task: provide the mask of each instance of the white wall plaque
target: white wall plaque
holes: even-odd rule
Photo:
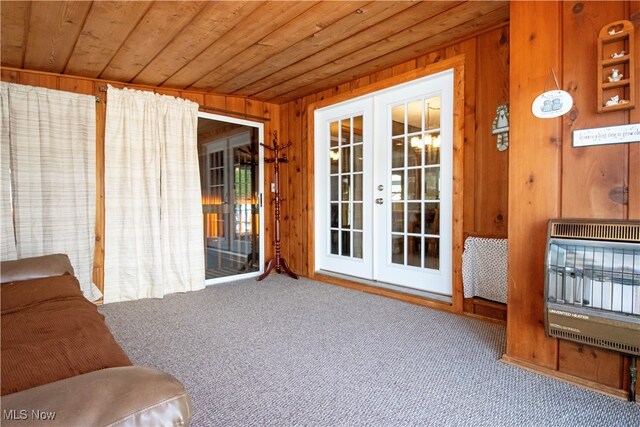
[[[587,146],[626,143],[635,142],[640,142],[640,124],[625,125],[606,127],[588,129],[576,130],[573,133],[573,147],[583,147]]]
[[[532,102],[532,112],[536,117],[543,118],[553,118],[561,116],[568,112],[572,108],[573,100],[571,96],[568,92],[561,90],[553,90],[542,93]]]

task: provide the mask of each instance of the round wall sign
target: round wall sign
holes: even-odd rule
[[[558,117],[568,112],[571,108],[573,104],[573,100],[571,96],[568,92],[561,90],[546,91],[540,95],[533,101],[532,108],[532,112],[536,117],[543,118],[551,118]]]

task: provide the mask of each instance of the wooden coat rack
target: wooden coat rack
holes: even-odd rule
[[[280,158],[279,151],[287,148],[293,144],[290,142],[284,146],[279,146],[277,140],[277,131],[273,131],[273,145],[269,146],[261,143],[262,146],[274,152],[274,157],[270,158],[265,158],[265,163],[274,163],[274,176],[275,196],[274,200],[275,214],[275,257],[269,260],[266,265],[264,273],[258,277],[258,281],[262,280],[268,276],[273,269],[280,273],[284,272],[294,279],[298,279],[298,277],[289,267],[285,259],[281,256],[280,233],[280,202],[285,200],[280,198],[279,191],[279,163],[289,163],[285,154]]]

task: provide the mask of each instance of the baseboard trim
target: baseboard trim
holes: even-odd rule
[[[436,300],[404,293],[384,288],[381,288],[360,283],[319,273],[314,273],[308,278],[321,282],[369,293],[383,296],[409,303],[454,313],[455,312],[451,303]]]
[[[527,371],[542,375],[567,383],[579,386],[583,388],[598,392],[617,398],[624,400],[629,400],[629,392],[624,390],[615,388],[569,374],[543,367],[534,364],[505,354],[499,359],[503,363],[527,370]]]
[[[468,317],[476,319],[483,321],[502,325],[506,325],[506,320],[497,319],[495,318],[481,315],[470,312],[464,312],[463,314]]]
[[[465,313],[470,315],[470,317],[474,317],[502,324],[506,324],[507,312],[507,308],[506,304],[496,302],[477,297],[473,297],[469,298],[464,298],[463,304]]]

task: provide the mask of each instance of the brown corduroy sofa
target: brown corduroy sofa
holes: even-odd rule
[[[67,255],[57,254],[0,263],[0,302],[2,306],[1,329],[2,352],[0,358],[2,365],[2,425],[108,426],[175,426],[188,425],[191,417],[191,404],[183,385],[169,374],[150,368],[133,366],[111,334],[94,304],[83,297]]]

